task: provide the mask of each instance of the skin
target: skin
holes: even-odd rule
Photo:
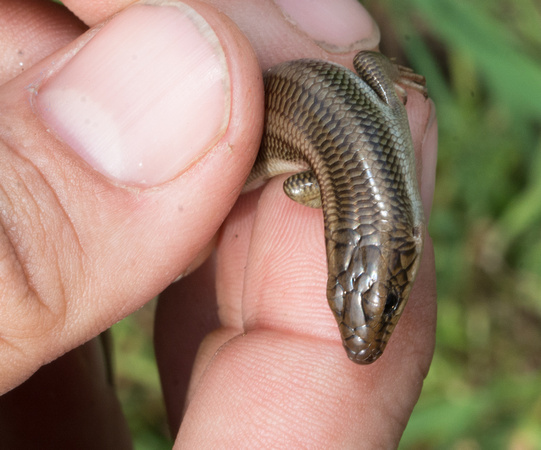
[[[334,320],[325,300],[326,265],[321,212],[294,203],[281,192],[285,177],[277,177],[263,189],[236,199],[258,148],[262,111],[259,68],[250,46],[254,47],[263,69],[291,57],[324,57],[349,66],[356,49],[339,55],[327,53],[306,34],[290,26],[280,13],[267,14],[263,24],[256,16],[258,2],[248,8],[237,2],[189,3],[212,24],[225,50],[239,95],[234,101],[234,113],[227,132],[228,141],[242,150],[232,165],[227,151],[218,144],[197,175],[187,172],[151,195],[156,199],[138,210],[136,223],[122,231],[123,247],[107,245],[116,231],[76,217],[90,217],[96,208],[111,209],[111,223],[129,216],[133,208],[129,193],[114,184],[105,184],[85,166],[80,169],[84,180],[66,193],[61,186],[72,174],[54,157],[57,144],[31,117],[23,90],[25,78],[40,67],[40,60],[56,50],[67,51],[85,24],[54,5],[41,2],[25,2],[24,15],[20,2],[0,0],[0,11],[14,11],[3,15],[10,32],[0,35],[1,44],[25,49],[27,71],[7,88],[0,86],[0,110],[9,111],[0,121],[0,145],[4,161],[0,187],[30,220],[18,224],[15,251],[34,247],[38,230],[59,253],[39,246],[22,265],[47,267],[38,294],[56,286],[59,272],[74,283],[60,303],[46,306],[60,314],[35,313],[40,304],[31,294],[16,264],[2,264],[3,300],[2,343],[14,342],[12,333],[28,337],[17,341],[17,353],[8,345],[0,345],[0,358],[13,362],[0,373],[0,392],[6,392],[25,381],[39,367],[82,344],[144,304],[171,282],[171,274],[183,274],[209,243],[219,227],[214,258],[169,288],[163,295],[156,315],[156,349],[172,433],[176,433],[182,420],[176,448],[209,448],[219,442],[224,448],[255,441],[261,446],[280,445],[332,448],[391,448],[396,447],[419,395],[432,358],[435,329],[435,272],[431,240],[427,238],[420,272],[407,307],[383,357],[371,367],[358,367],[345,358]],[[77,359],[52,365],[51,379],[73,378],[78,389],[60,389],[55,406],[60,414],[51,418],[50,405],[8,396],[0,398],[0,429],[25,430],[25,438],[32,443],[31,423],[41,419],[53,436],[56,424],[80,404],[80,420],[71,430],[74,440],[97,435],[107,443],[130,445],[114,394],[106,376],[82,376],[90,371],[72,372]],[[423,201],[428,218],[434,183],[436,135],[432,104],[412,93],[407,106],[416,151]],[[103,2],[65,1],[66,6],[88,26],[99,22],[129,3],[111,0]],[[73,226],[79,236],[97,229],[95,239],[83,249],[90,262],[83,267],[79,246],[60,245],[59,230]],[[195,216],[174,221],[167,215],[183,197],[199,195],[206,208],[198,208]],[[5,83],[17,76],[16,62],[2,59],[8,52],[0,54],[0,79]],[[88,365],[97,370],[107,362],[104,353],[87,349],[82,353]],[[83,400],[73,400],[72,391],[91,391],[98,409],[87,409]],[[133,264],[114,281],[106,274],[128,259]],[[14,239],[2,229],[0,250],[11,251]],[[87,191],[106,188],[107,198],[100,203]],[[55,195],[72,205],[69,216],[59,209]],[[224,8],[242,32],[208,4]],[[17,443],[22,433],[5,433],[3,443]],[[274,47],[270,38],[278,28],[284,40]],[[25,139],[10,141],[6,130],[15,130]],[[25,208],[26,204],[39,204],[47,215]],[[34,392],[42,390],[38,380]]]

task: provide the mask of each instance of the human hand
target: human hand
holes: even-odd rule
[[[28,101],[27,86],[37,86],[38,114],[54,123],[38,99],[43,92],[36,83],[48,69],[54,71],[66,50],[36,65],[0,90],[5,157],[14,175],[5,174],[3,190],[27,222],[17,226],[16,242],[4,214],[4,230],[17,255],[26,247],[32,251],[20,261],[26,276],[15,280],[15,262],[5,266],[6,276],[32,295],[6,309],[4,333],[3,357],[15,362],[0,375],[5,390],[19,382],[44,363],[92,337],[143,304],[189,266],[197,254],[202,251],[233,204],[257,150],[262,115],[260,72],[243,37],[225,18],[202,4],[189,2],[214,29],[227,60],[231,92],[231,112],[226,131],[211,133],[212,148],[192,163],[174,167],[173,180],[154,188],[134,187],[121,164],[111,177],[111,164],[86,160],[103,172],[99,174],[47,131]],[[216,254],[216,292],[223,326],[207,338],[196,362],[188,407],[178,443],[243,442],[294,442],[323,445],[397,442],[417,397],[432,354],[435,305],[433,260],[430,243],[426,246],[424,262],[409,304],[385,354],[373,367],[356,367],[345,358],[333,318],[325,303],[326,272],[321,213],[296,205],[283,196],[279,179],[272,181],[257,201],[257,193],[242,197],[222,228]],[[185,313],[189,307],[204,316],[212,305],[207,294],[212,267],[209,262],[191,276],[184,278],[165,294],[157,316],[157,350],[163,367],[176,368],[162,375],[173,427],[179,422],[184,385],[176,386],[171,382],[181,374],[178,342],[191,348],[198,343],[187,323],[194,323],[194,316]],[[214,2],[231,16],[248,36],[264,68],[286,59],[305,57],[330,58],[351,67],[352,55],[361,47],[353,45],[344,53],[329,53],[305,32],[291,24],[270,2]],[[435,133],[429,105],[412,95],[408,104],[417,149],[423,161],[422,186],[426,209],[430,207],[435,149]],[[64,2],[89,23],[95,23],[121,7],[117,1],[98,7],[79,2]],[[369,47],[376,42],[369,21],[346,39],[357,40],[362,32]],[[152,117],[139,121],[143,151],[156,136],[143,127]],[[181,135],[175,137],[180,153],[189,146]],[[208,123],[208,112],[194,117],[194,123]],[[225,115],[224,99],[212,108]],[[80,49],[86,37],[67,47]],[[154,32],[143,36],[154,44]],[[65,130],[54,130],[66,141]],[[145,93],[131,90],[134,98]],[[332,44],[338,38],[324,35]],[[137,127],[122,131],[134,134]],[[172,154],[164,149],[163,159]],[[357,22],[358,15],[347,16]]]
[[[397,444],[420,392],[422,381],[427,372],[434,345],[435,297],[432,246],[428,237],[422,268],[409,304],[384,356],[371,367],[358,367],[344,356],[335,322],[326,302],[326,267],[322,213],[293,203],[282,193],[283,176],[268,183],[260,197],[257,193],[241,197],[222,228],[214,261],[172,286],[161,296],[156,319],[156,347],[171,425],[176,432],[182,420],[178,441],[190,446],[198,442],[234,446],[235,442],[264,442],[263,446],[297,444],[322,448],[391,447]],[[228,2],[214,1],[243,27],[266,68],[285,60],[307,57],[330,59],[351,67],[353,56],[360,48],[370,48],[376,40],[369,18],[362,20],[359,10],[341,10],[353,2],[332,3],[337,19],[353,21],[336,35],[328,35],[329,17],[313,10],[310,32],[321,33],[316,39],[330,39],[331,43],[317,45],[301,28],[292,26],[282,13],[271,8],[262,13],[260,3],[238,10]],[[419,95],[411,92],[407,104],[418,158],[423,164],[421,185],[428,218],[433,186],[436,139],[432,105]],[[324,51],[339,41],[351,44],[352,40],[361,41],[339,54]],[[220,327],[207,336],[197,355],[193,373],[191,358],[204,334],[214,329],[218,322]],[[222,426],[212,426],[212,421],[222,417],[232,417]],[[254,31],[250,30],[259,14],[266,18]],[[209,320],[218,301],[218,320]],[[300,5],[301,18],[307,11],[306,5]]]

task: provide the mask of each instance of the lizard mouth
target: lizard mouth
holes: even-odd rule
[[[383,353],[383,349],[372,349],[368,348],[358,353],[352,352],[349,348],[345,347],[346,348],[346,352],[350,360],[358,364],[370,364],[377,360]]]
[[[345,349],[349,359],[358,364],[370,364],[375,361],[381,356],[386,345],[389,334],[385,332],[381,333],[376,333],[373,329],[366,325],[353,329],[341,323],[340,329],[342,336],[343,345]]]

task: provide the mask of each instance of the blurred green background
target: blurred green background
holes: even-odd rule
[[[438,281],[438,323],[436,352],[423,392],[401,442],[401,449],[503,449],[524,450],[541,448],[541,159],[541,1],[530,0],[364,0],[364,4],[380,24],[382,35],[382,51],[406,63],[427,78],[429,92],[437,107],[440,134],[439,155],[436,190],[429,228],[435,245]],[[123,407],[129,419],[137,449],[170,448],[158,379],[153,359],[151,341],[153,304],[114,327],[118,383]]]

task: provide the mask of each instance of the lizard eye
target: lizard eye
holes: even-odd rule
[[[387,297],[384,309],[384,315],[388,316],[389,315],[398,307],[399,302],[399,298],[394,292],[390,292]]]

